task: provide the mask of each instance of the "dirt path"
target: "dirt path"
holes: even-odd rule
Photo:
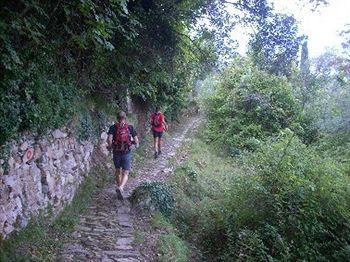
[[[142,256],[138,248],[134,243],[134,228],[130,202],[126,199],[122,201],[117,200],[114,184],[110,184],[94,197],[92,203],[89,207],[86,213],[80,216],[80,221],[71,237],[70,242],[65,244],[59,257],[59,261],[102,261],[106,262],[111,261],[129,262],[136,261],[149,261],[147,258]],[[200,124],[200,118],[194,117],[185,123],[169,138],[165,141],[161,157],[155,160],[150,158],[139,170],[134,170],[136,177],[129,180],[125,192],[125,196],[129,197],[134,189],[141,183],[145,181],[165,181],[172,171],[172,167],[169,160],[176,155],[178,149],[183,143],[188,135],[189,131],[193,131]]]

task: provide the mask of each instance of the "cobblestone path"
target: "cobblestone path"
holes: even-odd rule
[[[200,118],[194,118],[186,123],[169,138],[165,141],[162,154],[157,160],[150,159],[140,170],[134,170],[136,176],[134,179],[130,179],[124,192],[125,200],[120,202],[117,198],[114,184],[110,184],[94,197],[92,203],[86,212],[80,216],[80,222],[76,227],[69,242],[65,244],[59,256],[59,261],[100,261],[104,262],[115,261],[125,262],[142,261],[149,261],[147,258],[142,256],[134,242],[133,215],[131,211],[130,203],[127,198],[131,195],[133,190],[141,183],[145,181],[163,181],[171,174],[172,170],[169,160],[176,155],[177,150],[186,139],[188,132],[196,129],[200,122]],[[181,159],[176,159],[176,161],[181,161]]]

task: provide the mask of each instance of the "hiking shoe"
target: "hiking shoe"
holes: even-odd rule
[[[116,191],[118,200],[123,200],[122,190],[118,187],[117,186]]]
[[[161,154],[162,153],[159,149],[158,156],[161,155]]]
[[[158,153],[156,151],[154,154],[154,159],[158,158]]]

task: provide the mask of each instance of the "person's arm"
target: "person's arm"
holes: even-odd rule
[[[135,130],[133,126],[132,127],[131,125],[129,130],[133,139],[133,142],[131,143],[135,144],[136,149],[138,146],[139,148],[139,141],[136,130]]]
[[[139,146],[139,140],[137,136],[134,136],[136,137],[132,137],[134,138],[134,142],[137,149]]]

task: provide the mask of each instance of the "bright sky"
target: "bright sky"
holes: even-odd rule
[[[275,5],[275,10],[282,13],[293,14],[295,18],[299,21],[299,30],[301,34],[309,35],[309,39],[308,43],[310,56],[313,57],[320,55],[328,47],[340,47],[341,39],[339,33],[346,28],[343,27],[347,24],[350,24],[350,0],[329,0],[329,5],[320,8],[316,11],[311,11],[310,5],[303,5],[302,1],[294,0],[270,0]],[[245,34],[245,30],[239,27],[233,35],[239,41],[239,52],[244,53],[246,49],[248,38]]]

